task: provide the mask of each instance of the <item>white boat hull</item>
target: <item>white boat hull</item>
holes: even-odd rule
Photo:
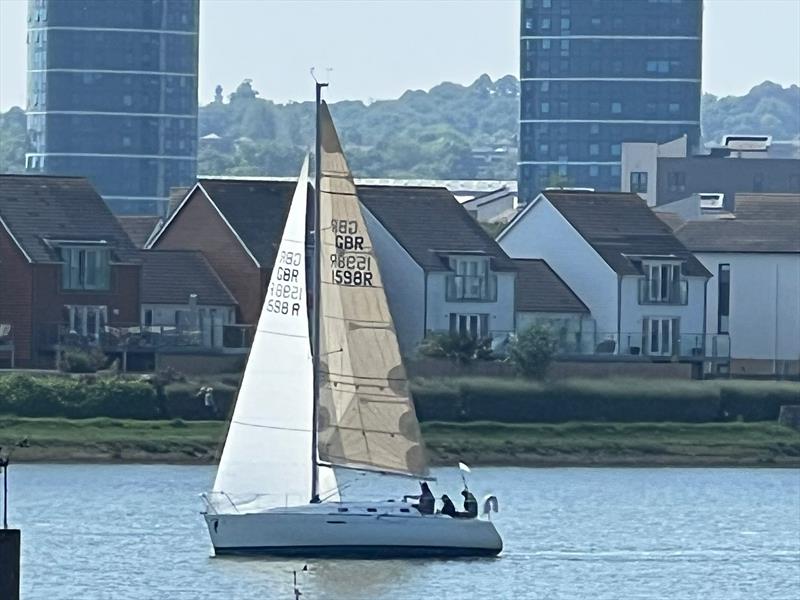
[[[442,515],[423,515],[406,504],[377,503],[371,504],[324,503],[324,504],[272,509],[263,512],[243,513],[204,513],[216,555],[256,555],[319,557],[361,557],[366,558],[444,556],[495,556],[502,550],[502,540],[491,521],[480,519],[454,518]]]

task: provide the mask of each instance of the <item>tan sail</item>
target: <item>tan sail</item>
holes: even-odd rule
[[[420,431],[399,349],[395,330],[370,237],[365,225],[355,187],[327,106],[324,102],[321,107],[321,174],[320,197],[321,248],[320,361],[319,457],[334,465],[425,477],[428,472]]]

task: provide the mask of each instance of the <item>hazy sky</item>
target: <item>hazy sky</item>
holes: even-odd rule
[[[427,89],[444,80],[468,84],[484,72],[494,78],[507,74],[518,74],[518,38],[519,0],[201,0],[200,74],[199,89],[202,103],[211,100],[216,83],[222,84],[227,95],[245,78],[251,78],[262,96],[279,101],[312,99],[313,87],[307,70],[314,65],[320,73],[331,67],[329,99],[378,99],[398,97],[406,89]],[[703,90],[719,95],[743,95],[754,85],[767,79],[786,85],[800,82],[800,0],[705,0]],[[26,0],[0,0],[0,110],[25,103],[26,35]]]

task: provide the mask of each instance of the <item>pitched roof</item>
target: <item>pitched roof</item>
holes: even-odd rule
[[[297,181],[200,179],[199,183],[259,264],[266,267],[273,264]]]
[[[157,216],[144,216],[122,215],[117,215],[117,219],[128,236],[137,248],[143,248],[146,242],[155,229],[161,222],[161,218]]]
[[[139,262],[138,251],[105,203],[86,178],[76,177],[0,174],[0,219],[6,226],[16,242],[32,262],[60,262],[57,248],[47,241],[105,241],[112,252],[115,262],[134,263]]]
[[[614,271],[621,275],[639,275],[639,269],[631,259],[640,257],[671,256],[685,261],[687,275],[710,277],[710,273],[675,236],[669,226],[657,217],[638,194],[617,192],[555,191],[544,191],[543,195],[597,252]]]
[[[663,222],[670,227],[673,232],[679,227],[685,223],[685,221],[679,214],[668,212],[655,212],[656,216]]]
[[[187,304],[190,294],[197,294],[197,302],[201,305],[213,305],[232,306],[238,303],[199,250],[148,250],[140,252],[143,260],[141,303],[162,304]]]
[[[800,194],[785,194],[735,194],[735,215],[737,219],[756,220],[788,220],[800,222]]]
[[[695,252],[741,252],[764,253],[800,253],[800,224],[796,221],[733,219],[709,220],[705,219],[687,222],[676,230],[676,235],[686,247]]]
[[[358,192],[361,202],[402,246],[415,261],[426,270],[450,270],[442,255],[462,252],[483,254],[491,258],[493,270],[515,270],[514,264],[500,247],[467,212],[447,189],[436,187],[424,187],[369,185],[358,185]]]
[[[553,312],[576,313],[589,313],[589,309],[569,287],[550,267],[543,259],[513,259],[513,263],[518,268],[516,281],[515,302],[517,311],[528,312]]]

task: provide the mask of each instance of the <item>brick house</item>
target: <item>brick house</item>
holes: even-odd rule
[[[30,175],[0,175],[0,322],[14,346],[17,366],[52,366],[56,344],[67,338],[78,343],[101,344],[107,328],[133,325],[139,323],[141,266],[137,250],[102,199],[85,178]],[[0,354],[0,361],[8,362],[5,354]]]
[[[169,250],[199,250],[238,303],[238,323],[257,324],[265,290],[272,268],[296,182],[287,180],[253,179],[246,180],[202,178],[187,194],[162,227],[147,244],[146,249]]]

